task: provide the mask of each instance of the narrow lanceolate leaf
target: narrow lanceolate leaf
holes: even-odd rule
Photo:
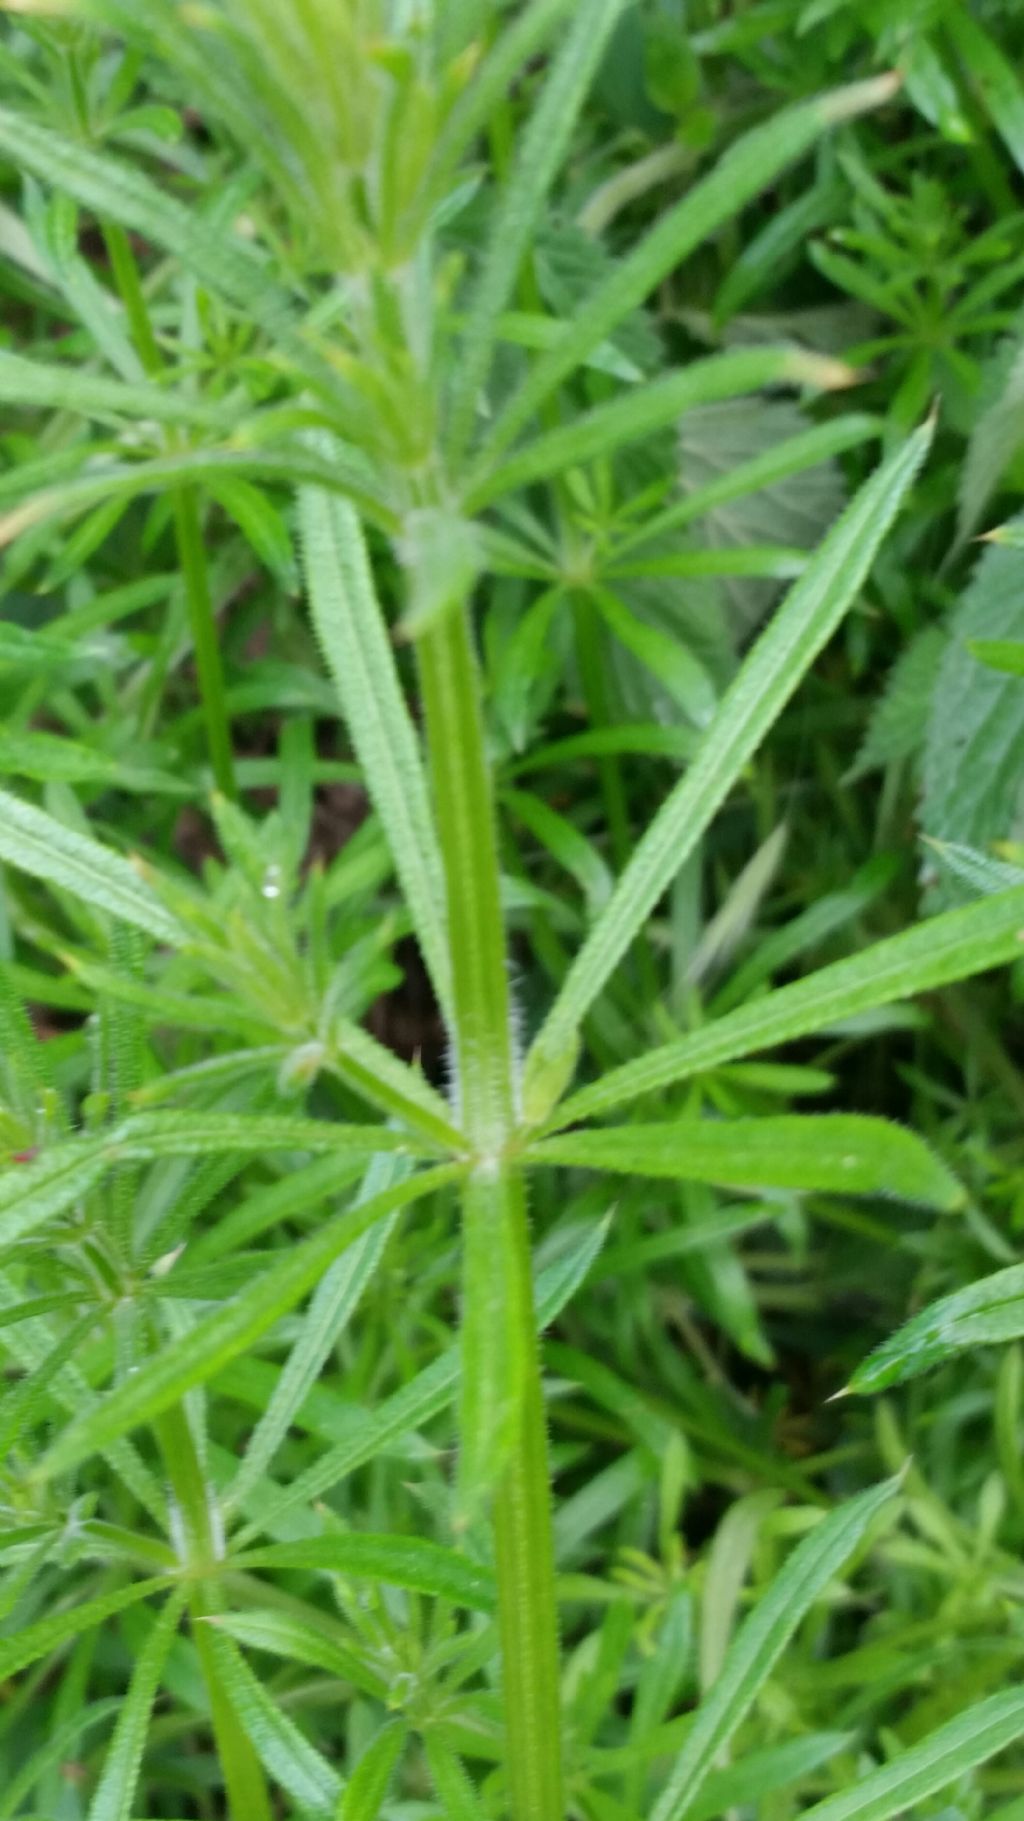
[[[257,1114],[165,1112],[140,1113],[127,1118],[108,1135],[111,1156],[155,1157],[198,1155],[223,1155],[233,1152],[260,1154],[274,1151],[337,1152],[359,1158],[390,1152],[415,1156],[422,1148],[421,1141],[378,1124],[352,1125],[326,1121]]]
[[[397,1116],[447,1148],[459,1148],[463,1140],[452,1123],[449,1109],[443,1098],[418,1071],[403,1062],[362,1028],[343,1018],[333,1020],[330,1028],[328,1050],[329,1064],[345,1082],[372,1103]]]
[[[856,1744],[856,1734],[822,1731],[799,1737],[743,1755],[735,1765],[728,1765],[711,1773],[704,1784],[700,1798],[689,1811],[687,1821],[718,1821],[728,1810],[757,1805],[767,1797],[811,1775],[832,1757]]]
[[[476,1790],[460,1760],[434,1732],[428,1732],[424,1741],[426,1755],[435,1792],[441,1802],[446,1821],[483,1821],[484,1811]]]
[[[451,443],[456,455],[466,444],[472,425],[478,389],[486,378],[498,320],[514,288],[524,256],[532,240],[544,200],[565,155],[579,111],[611,31],[623,9],[626,0],[577,0],[573,24],[551,66],[541,94],[529,113],[513,170],[493,216],[487,250],[469,308],[469,317],[458,363],[454,368],[451,404]]]
[[[229,1505],[236,1508],[267,1471],[294,1418],[304,1402],[379,1265],[398,1214],[380,1222],[337,1259],[317,1287],[299,1335],[277,1381],[273,1395],[262,1412],[227,1496]],[[376,1158],[367,1172],[360,1197],[364,1202],[399,1179],[408,1167],[401,1158]]]
[[[154,1594],[167,1591],[167,1578],[157,1577],[123,1587],[21,1628],[16,1634],[0,1639],[0,1676],[8,1677],[99,1625],[106,1619]]]
[[[911,436],[857,493],[750,652],[703,735],[690,766],[635,849],[608,904],[574,962],[536,1043],[538,1062],[562,1055],[598,994],[676,874],[691,855],[720,805],[858,594],[876,553],[919,469],[932,439],[930,424]]]
[[[48,364],[0,349],[0,402],[43,410],[72,411],[107,421],[146,420],[162,423],[204,425],[222,431],[231,408],[191,398],[185,389],[140,383],[129,384],[53,362]]]
[[[463,1349],[457,1344],[446,1350],[356,1427],[353,1434],[320,1456],[311,1466],[263,1503],[260,1528],[270,1528],[286,1511],[311,1502],[363,1464],[385,1452],[408,1433],[421,1428],[454,1402],[460,1376]],[[565,1255],[538,1275],[535,1286],[536,1327],[541,1330],[553,1322],[586,1278],[601,1249],[609,1222],[595,1222]],[[258,1529],[253,1524],[243,1533],[246,1540]]]
[[[60,1473],[179,1400],[187,1390],[205,1382],[246,1349],[314,1286],[328,1267],[378,1221],[396,1209],[452,1181],[458,1173],[454,1166],[426,1171],[335,1217],[298,1245],[274,1255],[274,1263],[241,1292],[198,1322],[185,1336],[167,1345],[85,1414],[70,1423],[35,1470],[43,1479]]]
[[[723,157],[713,171],[660,220],[630,255],[616,261],[609,275],[585,301],[552,348],[535,363],[529,375],[503,411],[484,447],[487,458],[493,458],[510,444],[556,387],[705,239],[771,185],[780,172],[804,154],[832,124],[884,103],[898,88],[898,78],[888,75],[850,86],[789,109],[743,136]]]
[[[269,274],[269,270],[252,248],[169,196],[136,169],[92,150],[80,141],[70,140],[11,109],[0,107],[0,152],[12,163],[50,187],[70,196],[102,220],[113,220],[174,254],[209,287],[270,326],[280,328],[289,316],[290,302]]]
[[[386,1700],[388,1684],[346,1644],[325,1636],[322,1631],[291,1615],[275,1611],[218,1614],[206,1622],[251,1648],[319,1669],[344,1682],[348,1682],[378,1700]]]
[[[355,1579],[368,1579],[438,1597],[469,1609],[489,1613],[495,1609],[496,1593],[493,1574],[488,1568],[437,1543],[420,1538],[364,1533],[339,1533],[272,1545],[232,1558],[236,1568],[302,1568],[326,1571]]]
[[[669,1179],[708,1182],[729,1186],[781,1188],[893,1195],[947,1210],[962,1201],[962,1188],[923,1141],[910,1131],[879,1118],[837,1114],[723,1120],[685,1118],[662,1124],[640,1124],[612,1129],[581,1131],[536,1143],[526,1155],[535,1163],[550,1163]]]
[[[710,357],[636,388],[535,439],[495,466],[471,487],[466,501],[467,510],[479,511],[503,494],[612,452],[672,423],[694,406],[724,401],[776,384],[830,387],[846,382],[850,371],[836,361],[785,349],[744,349]]]
[[[943,16],[943,25],[951,36],[961,67],[990,116],[1019,170],[1024,171],[1024,88],[1017,68],[1007,59],[999,45],[971,15],[967,9],[955,7]]]
[[[336,1772],[271,1698],[246,1663],[231,1639],[215,1628],[211,1647],[223,1689],[266,1770],[301,1808],[321,1814],[336,1802],[342,1786]]]
[[[962,1352],[981,1346],[1011,1342],[1024,1336],[1024,1265],[1013,1265],[929,1305],[871,1353],[854,1373],[848,1389],[860,1393],[876,1392],[902,1382]]]
[[[1024,954],[1024,887],[999,892],[968,906],[930,918],[906,932],[873,945],[858,955],[823,968],[735,1011],[612,1072],[564,1101],[552,1123],[561,1126],[606,1112],[629,1101],[745,1055],[819,1031],[865,1011],[899,1001],[1004,964]]]
[[[372,469],[353,451],[334,443],[332,461],[321,459],[308,447],[281,442],[271,446],[197,446],[127,463],[101,458],[86,462],[83,452],[82,471],[58,484],[36,489],[27,468],[13,471],[3,491],[3,499],[20,501],[0,516],[0,548],[43,522],[73,517],[111,500],[127,501],[149,492],[164,492],[180,483],[206,484],[215,489],[250,479],[295,486],[310,485],[338,491],[355,501],[366,517],[390,530],[395,526],[394,516],[383,501]]]
[[[469,87],[463,91],[448,117],[438,137],[430,179],[434,186],[450,171],[478,134],[486,131],[496,111],[506,100],[517,75],[552,37],[564,18],[572,12],[576,0],[530,0],[529,4],[519,9],[499,33]]]
[[[346,725],[386,835],[425,960],[443,1009],[450,1010],[451,992],[443,872],[419,744],[401,688],[383,616],[377,599],[359,520],[348,502],[309,487],[299,494],[304,564],[314,627],[328,667],[338,689]]]
[[[88,1821],[130,1821],[153,1705],[185,1602],[185,1590],[179,1590],[169,1600],[150,1631],[136,1661],[130,1684],[122,1706],[100,1780],[88,1812]]]
[[[0,859],[15,868],[63,889],[92,906],[139,928],[159,940],[173,945],[184,940],[183,931],[129,862],[97,842],[70,829],[45,812],[4,792],[0,792]]]
[[[0,1176],[0,1246],[7,1247],[70,1208],[97,1183],[109,1165],[104,1140],[86,1139],[59,1145],[32,1162],[11,1164]]]
[[[797,1627],[864,1538],[876,1516],[894,1495],[897,1482],[890,1481],[843,1504],[798,1544],[773,1584],[742,1626],[728,1652],[721,1672],[700,1708],[668,1782],[652,1812],[650,1821],[682,1821],[727,1743],[741,1725]]]
[[[908,1810],[1001,1751],[1024,1733],[1024,1691],[1013,1689],[981,1701],[862,1779],[857,1785],[804,1810],[803,1821],[885,1821]]]
[[[378,1821],[386,1797],[407,1736],[405,1722],[398,1720],[386,1724],[378,1733],[359,1761],[337,1810],[337,1821]]]

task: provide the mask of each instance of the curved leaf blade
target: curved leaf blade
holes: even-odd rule
[[[963,1195],[960,1185],[918,1135],[882,1119],[844,1113],[723,1120],[684,1118],[665,1124],[637,1124],[619,1128],[580,1131],[534,1144],[527,1154],[532,1163],[550,1163],[672,1180],[705,1182],[740,1188],[757,1187],[893,1195],[948,1211],[959,1204]]]
[[[495,1611],[497,1595],[493,1574],[487,1567],[427,1539],[355,1532],[334,1534],[271,1545],[233,1558],[233,1566],[244,1569],[283,1567],[312,1569],[381,1582],[441,1598],[476,1611],[487,1613]]]
[[[756,1051],[805,1036],[864,1011],[900,1001],[1012,961],[1024,953],[1024,887],[1014,887],[967,906],[929,918],[908,931],[868,947],[862,953],[822,969],[736,1009],[696,1031],[620,1067],[565,1100],[550,1123],[561,1126],[608,1111],[634,1099]]]
[[[980,1701],[888,1763],[881,1766],[852,1789],[843,1791],[804,1811],[803,1821],[886,1821],[922,1801],[1005,1748],[1024,1732],[1024,1692],[1011,1690]]]
[[[160,941],[175,945],[185,941],[184,932],[129,862],[101,844],[70,829],[45,812],[4,792],[0,792],[0,858],[11,866],[66,891],[86,903],[140,929]]]
[[[33,1471],[40,1480],[54,1477],[180,1400],[186,1391],[207,1381],[271,1327],[312,1288],[335,1259],[385,1215],[452,1181],[459,1173],[453,1165],[423,1172],[332,1218],[321,1229],[285,1253],[278,1254],[272,1267],[248,1284],[243,1291],[199,1321],[189,1332],[163,1349],[64,1430]]]
[[[676,874],[690,855],[735,782],[856,597],[878,550],[921,466],[931,442],[932,425],[925,425],[896,450],[857,493],[752,649],[708,725],[688,769],[635,848],[610,900],[575,958],[531,1053],[528,1068],[544,1069],[565,1052],[586,1013]]]
[[[443,869],[420,747],[403,694],[375,589],[359,521],[352,505],[315,487],[300,491],[301,544],[314,628],[328,668],[338,689],[343,714],[369,790],[379,814],[426,963],[443,1009],[451,1005],[451,977]]]
[[[932,1303],[876,1348],[856,1370],[847,1389],[856,1393],[874,1393],[901,1383],[971,1348],[1009,1342],[1024,1336],[1024,1265],[1013,1265]]]
[[[651,1814],[650,1821],[682,1821],[699,1794],[725,1745],[738,1729],[800,1622],[863,1540],[878,1513],[891,1501],[898,1484],[891,1480],[841,1505],[797,1545],[766,1595],[743,1624],[729,1650],[721,1672],[700,1708],[667,1784]]]

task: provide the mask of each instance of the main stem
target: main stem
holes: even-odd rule
[[[453,973],[454,1047],[462,1125],[478,1160],[466,1190],[463,1215],[493,1242],[494,1268],[505,1271],[504,1295],[514,1323],[518,1394],[507,1452],[494,1492],[494,1525],[506,1726],[506,1761],[512,1821],[563,1821],[558,1637],[547,1445],[539,1351],[533,1305],[530,1241],[523,1175],[508,1154],[516,1123],[516,1071],[490,772],[485,751],[479,675],[467,611],[459,607],[426,633],[418,647],[434,799],[444,863]]]

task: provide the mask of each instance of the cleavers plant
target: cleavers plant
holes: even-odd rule
[[[43,280],[93,340],[82,362],[0,353],[0,398],[56,414],[52,448],[3,478],[0,535],[25,574],[73,521],[99,544],[133,500],[167,499],[195,655],[223,865],[198,882],[157,861],[130,859],[67,814],[3,793],[0,856],[12,871],[11,924],[101,1007],[88,1096],[54,1076],[18,999],[40,981],[23,963],[8,966],[0,993],[10,1165],[0,1180],[3,1327],[24,1376],[2,1415],[8,1451],[61,1406],[43,1451],[12,1476],[9,1613],[56,1535],[70,1562],[117,1563],[118,1578],[0,1638],[3,1675],[35,1665],[130,1607],[164,1600],[137,1656],[89,1817],[130,1816],[161,1680],[210,1718],[232,1821],[265,1821],[282,1790],[297,1814],[367,1821],[387,1808],[409,1739],[421,1738],[434,1808],[459,1821],[621,1821],[636,1814],[635,1762],[612,1795],[566,1736],[540,1333],[588,1275],[605,1233],[597,1218],[535,1271],[529,1184],[552,1170],[787,1194],[884,1195],[947,1211],[963,1197],[947,1164],[913,1131],[858,1113],[707,1116],[676,1091],[707,1071],[1017,958],[1024,928],[1024,887],[950,911],[602,1069],[601,1003],[632,966],[658,971],[651,919],[859,592],[928,455],[930,422],[892,446],[813,552],[744,551],[743,574],[796,577],[724,688],[680,643],[673,672],[687,743],[683,773],[610,880],[596,879],[585,928],[536,1031],[524,1034],[510,976],[510,922],[476,614],[495,576],[541,585],[546,616],[614,614],[623,550],[588,534],[589,511],[626,453],[703,405],[848,382],[842,363],[789,346],[731,346],[648,378],[621,353],[622,326],[668,276],[827,134],[896,93],[890,72],[795,105],[748,129],[605,271],[565,323],[538,307],[531,249],[626,0],[535,0],[509,10],[442,0],[431,10],[353,0],[78,0],[23,28],[24,103],[0,109],[0,152],[24,174]],[[260,827],[240,808],[203,519],[212,504],[234,515],[266,565],[287,568],[266,487],[294,492],[308,610],[377,823],[340,872],[304,872],[297,829],[316,763],[299,741],[281,760],[296,789]],[[291,1480],[270,1471],[406,1207],[430,1220],[454,1198],[460,1211],[460,1338],[371,1412],[350,1412],[321,1456]],[[892,1512],[893,1480],[808,1519],[769,1592],[740,1625],[696,1711],[672,1731],[650,1821],[684,1821],[728,1774],[728,1749],[803,1619]],[[458,1461],[442,1539],[343,1527],[321,1497],[347,1473],[412,1435],[457,1400]],[[995,1693],[805,1812],[817,1821],[880,1821],[926,1798],[1024,1732],[1024,1695]],[[364,1028],[396,935],[413,932],[448,1034],[448,1095]],[[357,1689],[382,1719],[342,1774],[265,1688],[238,1647],[294,1661]],[[219,195],[214,154],[181,160],[186,201],[144,170],[152,144],[128,106],[143,69],[166,107],[187,99],[209,137],[245,161],[245,183]],[[214,1461],[202,1393],[285,1320],[288,1354],[237,1464]],[[448,1722],[445,1698],[494,1660],[493,1613],[501,1657],[494,1771],[470,1775],[474,1740]],[[853,415],[783,443],[730,483],[750,491],[878,434],[875,420]],[[432,1708],[397,1692],[394,1606],[360,1603],[363,1583],[405,1592],[441,1694]],[[394,870],[404,908],[382,936],[348,902]],[[100,228],[113,284],[100,305],[77,253],[78,209]],[[200,1039],[178,1069],[147,1076],[144,1033],[171,1028]],[[73,1474],[100,1461],[117,1489],[111,1514],[73,1503]],[[651,541],[700,516],[694,499],[651,502]],[[205,1692],[197,1696],[173,1653],[185,1611]],[[72,664],[59,619],[37,639],[37,663]],[[321,1611],[301,1575],[333,1575],[343,1619]],[[41,1758],[0,1803],[13,1816],[48,1774]],[[254,1188],[244,1165],[278,1156],[299,1165]],[[473,1614],[464,1630],[419,1614],[430,1600]],[[70,74],[70,100],[38,76],[35,55]],[[253,1240],[297,1220],[301,1238],[253,1251]],[[52,1271],[43,1246],[74,1258],[78,1279]],[[494,188],[481,246],[473,200]],[[520,129],[508,95],[532,84]],[[215,1203],[219,1218],[193,1240],[192,1222]],[[175,791],[167,770],[134,786]],[[211,1030],[233,1047],[202,1052]]]

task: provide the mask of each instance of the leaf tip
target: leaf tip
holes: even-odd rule
[[[854,1394],[855,1388],[855,1379],[852,1380],[825,1399],[826,1405],[834,1404]]]
[[[822,97],[819,104],[820,116],[826,124],[837,124],[885,104],[897,94],[903,85],[904,78],[899,70],[893,69],[871,78],[845,86]]]

